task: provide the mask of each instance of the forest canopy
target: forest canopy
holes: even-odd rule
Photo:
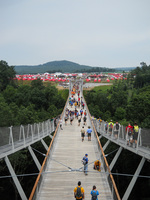
[[[125,125],[129,122],[133,123],[136,121],[141,127],[150,128],[150,66],[147,66],[145,62],[144,64],[142,61],[141,66],[142,67],[138,67],[130,73],[129,72],[127,80],[116,80],[116,81],[111,88],[112,89],[108,89],[105,93],[100,90],[98,92],[94,90],[85,92],[85,96],[91,115],[93,115],[97,118],[101,117],[103,120],[107,120],[107,121],[111,120],[111,119],[115,121],[118,120],[121,124]]]
[[[41,122],[51,118],[55,117],[61,113],[65,104],[66,99],[64,99],[58,91],[56,87],[50,85],[50,83],[46,88],[43,84],[43,81],[39,79],[37,80],[33,80],[30,85],[19,85],[12,79],[15,77],[15,73],[14,68],[9,66],[5,61],[0,61],[0,88],[1,92],[0,97],[0,127],[6,126],[26,124]],[[63,92],[69,93],[67,90]]]

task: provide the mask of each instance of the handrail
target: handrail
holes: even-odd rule
[[[32,191],[30,195],[29,200],[32,200],[34,196],[36,189],[42,173],[43,172],[43,168],[44,168],[49,154],[53,143],[55,137],[58,130],[59,126],[60,123],[58,123],[53,137],[47,152],[46,155],[46,156],[41,167],[40,171],[33,187]],[[61,119],[63,115],[67,104],[68,103],[69,95],[68,98],[64,107],[63,111],[61,115]]]
[[[90,113],[86,102],[85,99],[84,100],[86,104],[87,109],[91,122],[94,129],[95,134],[100,147],[104,160],[109,173],[110,177],[112,181],[113,186],[118,200],[121,200],[119,193],[117,188],[112,174],[111,173],[108,163],[103,150],[102,146],[100,141],[96,130],[93,122],[91,119],[91,114]]]

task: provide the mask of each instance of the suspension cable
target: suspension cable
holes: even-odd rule
[[[106,157],[118,150],[120,148],[118,148],[113,151],[107,154],[105,154],[105,158]]]
[[[46,154],[43,153],[39,151],[31,146],[32,149],[45,157],[47,157]]]
[[[24,174],[22,174],[13,176],[9,175],[5,176],[0,176],[0,179],[8,178],[17,177],[15,176],[20,177],[33,176],[41,174],[41,175],[48,174],[59,173],[74,172],[84,172],[78,169],[71,169],[73,170],[69,170],[55,171],[47,171],[40,173],[36,172],[38,173]],[[143,178],[147,178],[150,179],[150,176],[138,175],[129,174],[119,173],[115,173],[111,172],[111,174],[118,176],[116,175],[120,176],[133,177]],[[94,171],[87,171],[90,173],[97,173],[109,175],[109,173],[107,172],[102,172],[102,171],[100,172],[96,170]]]
[[[72,168],[60,162],[55,160],[56,159],[50,159],[52,160],[70,169],[72,169]],[[32,147],[31,148],[40,154],[46,157],[47,157],[46,154],[43,153]]]

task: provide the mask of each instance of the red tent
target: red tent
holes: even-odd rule
[[[101,82],[101,79],[98,79],[98,82]]]

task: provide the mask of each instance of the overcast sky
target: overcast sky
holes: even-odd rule
[[[139,66],[142,61],[146,62],[149,66],[150,62],[150,0],[0,0],[0,60],[4,60],[10,65],[35,65],[57,60],[66,60],[86,65],[104,67],[132,67]]]

